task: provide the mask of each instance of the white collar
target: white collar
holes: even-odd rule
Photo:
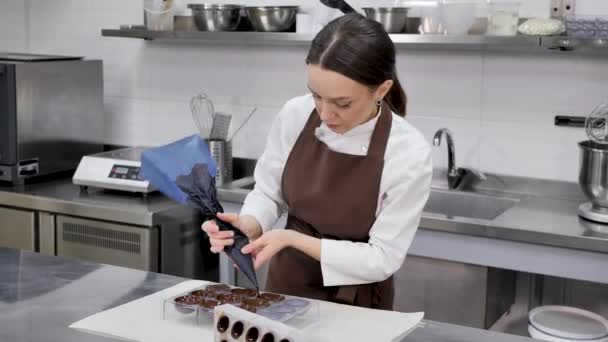
[[[349,137],[355,137],[355,136],[371,134],[374,130],[381,113],[379,112],[374,118],[360,125],[355,127],[343,134],[337,133],[333,131],[323,122],[321,124],[315,131],[315,136],[319,137],[321,136],[338,137],[336,136]]]

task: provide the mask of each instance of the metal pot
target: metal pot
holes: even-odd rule
[[[254,29],[259,32],[278,32],[285,31],[292,27],[295,23],[297,14],[299,7],[297,6],[259,6],[255,7],[246,7],[247,16]]]
[[[594,208],[601,209],[608,208],[608,145],[604,145],[588,140],[579,143],[580,151],[580,155],[579,184],[584,194],[591,202]]]
[[[364,7],[363,10],[365,11],[366,17],[380,22],[388,33],[402,33],[405,31],[408,17],[409,8],[403,7]]]
[[[241,10],[245,7],[238,5],[195,4],[189,4],[188,6],[192,11],[194,22],[199,31],[233,31],[237,29],[241,19]]]

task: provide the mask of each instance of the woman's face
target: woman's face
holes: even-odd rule
[[[383,99],[390,89],[393,83],[393,80],[388,80],[374,90],[369,87],[346,77],[336,72],[324,69],[317,65],[308,65],[308,74],[309,88],[315,101],[316,109],[321,119],[332,131],[342,134],[347,132],[353,128],[368,121],[374,117],[378,110],[376,103],[377,99]]]

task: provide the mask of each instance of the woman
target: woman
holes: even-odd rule
[[[219,216],[244,232],[252,241],[241,251],[254,255],[256,268],[271,260],[266,290],[275,292],[381,309],[392,309],[394,290],[392,275],[401,267],[418,225],[423,207],[429,195],[432,169],[430,147],[420,133],[404,120],[406,99],[396,74],[394,45],[380,24],[359,15],[347,15],[331,22],[315,37],[306,60],[311,94],[289,100],[278,115],[270,131],[267,146],[256,167],[255,174],[256,186],[246,199],[240,215],[226,214]],[[203,223],[203,230],[209,234],[213,252],[218,253],[233,242],[231,232],[220,232],[213,221]],[[285,229],[270,230],[281,214],[288,211],[288,221]]]

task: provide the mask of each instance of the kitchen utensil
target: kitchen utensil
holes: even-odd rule
[[[193,118],[196,124],[199,131],[200,136],[205,139],[210,137],[211,132],[215,113],[214,105],[210,98],[203,92],[201,92],[193,97],[190,102],[190,107]]]
[[[228,183],[233,180],[233,168],[232,145],[230,141],[220,140],[208,140],[207,142],[209,147],[212,158],[214,159],[217,165],[217,173],[215,179],[217,185],[223,185]]]
[[[475,15],[477,3],[473,2],[455,1],[449,1],[447,0],[441,4],[440,9],[443,26],[446,35],[467,35],[469,30],[475,21]]]
[[[590,203],[584,203],[579,208],[579,215],[592,221],[608,223],[608,144],[600,144],[590,140],[579,142],[580,154],[579,185]]]
[[[144,3],[144,10],[146,17],[146,26],[149,30],[162,31],[170,31],[174,29],[174,13],[175,9],[173,0],[146,0]]]
[[[209,135],[209,139],[214,140],[227,140],[227,138],[231,122],[231,116],[226,114],[215,113],[213,117],[212,126],[211,131]]]
[[[212,157],[208,146],[199,136],[193,135],[167,145],[146,150],[142,153],[140,175],[168,197],[181,204],[188,204],[199,209],[209,219],[215,219],[221,231],[234,231],[234,245],[226,246],[224,250],[230,258],[253,284],[258,288],[258,284],[251,255],[244,255],[240,249],[250,241],[241,231],[230,224],[219,219],[216,215],[224,211],[218,199],[215,178],[217,174],[217,165]]]
[[[380,22],[388,33],[400,33],[404,32],[407,22],[407,15],[410,8],[404,7],[363,7],[366,17]]]
[[[518,2],[489,2],[489,12],[488,25],[486,33],[487,35],[498,36],[513,36],[517,35],[520,3]]]
[[[441,11],[438,3],[431,2],[422,7],[417,8],[420,12],[420,23],[417,29],[419,34],[443,34],[445,30],[444,29],[441,17]]]
[[[340,10],[342,13],[347,14],[352,13],[356,13],[356,10],[345,1],[343,0],[320,0],[321,2],[322,3],[328,7]]]
[[[241,11],[244,6],[225,4],[227,5],[215,4],[189,4],[188,7],[192,10],[192,14],[194,18],[194,22],[199,31],[235,31],[239,24],[241,19]]]
[[[259,108],[255,107],[254,107],[252,111],[249,113],[245,119],[228,140],[228,141],[232,141],[232,140],[238,133],[247,123],[253,116],[257,110]]]
[[[294,26],[299,6],[257,6],[255,7],[246,7],[245,11],[254,29],[259,32],[278,32],[285,31]]]
[[[587,117],[585,124],[586,132],[589,139],[598,144],[608,144],[608,127],[607,123],[608,117],[608,102],[604,102],[599,105],[593,109],[591,113]]]

